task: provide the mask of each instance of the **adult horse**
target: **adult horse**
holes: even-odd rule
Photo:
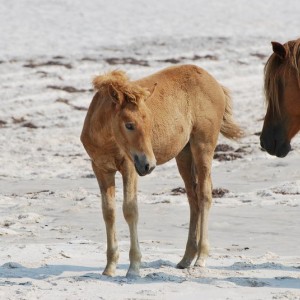
[[[300,129],[300,39],[287,42],[283,45],[277,42],[272,42],[273,50],[273,54],[269,57],[264,70],[265,76],[264,87],[267,105],[268,105],[263,127],[262,133],[260,138],[262,147],[270,154],[279,157],[285,157],[291,149],[290,142]]]
[[[233,139],[241,137],[241,130],[232,120],[231,103],[228,91],[203,69],[193,65],[184,65],[167,68],[153,75],[131,82],[123,71],[114,71],[95,78],[93,82],[96,92],[87,113],[81,136],[81,140],[92,162],[92,166],[100,187],[102,199],[102,210],[107,232],[107,264],[103,274],[110,276],[114,275],[119,255],[115,227],[115,175],[118,170],[123,178],[123,189],[124,193],[123,212],[130,229],[130,265],[127,273],[127,277],[138,276],[141,258],[137,233],[138,212],[137,203],[137,173],[142,176],[150,173],[156,166],[164,163],[175,157],[179,171],[185,184],[190,207],[190,218],[189,233],[185,253],[182,259],[178,264],[178,268],[187,268],[197,255],[195,266],[204,266],[208,251],[208,214],[212,199],[211,168],[214,151],[220,131],[227,138]]]

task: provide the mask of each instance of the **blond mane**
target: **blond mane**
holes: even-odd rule
[[[274,53],[270,56],[265,66],[264,71],[264,77],[265,75],[264,83],[264,87],[265,97],[266,103],[272,107],[274,114],[280,116],[280,111],[279,98],[280,94],[284,88],[284,80],[285,76],[280,76],[280,74],[287,72],[291,67],[296,71],[298,83],[300,88],[300,39],[297,40],[289,41],[283,45],[286,51],[285,63]]]
[[[150,94],[149,90],[140,86],[129,80],[129,78],[125,72],[120,70],[115,70],[110,72],[103,75],[97,76],[93,79],[93,85],[96,90],[100,90],[103,88],[107,88],[111,84],[115,89],[124,94],[127,95],[127,101],[137,104],[141,98],[147,98]]]

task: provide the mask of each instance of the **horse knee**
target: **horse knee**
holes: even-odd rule
[[[112,224],[115,222],[116,215],[115,213],[115,209],[113,208],[109,208],[105,207],[107,208],[103,208],[103,216],[105,223]]]
[[[198,210],[198,205],[196,189],[194,188],[190,189],[187,189],[186,191],[190,207],[194,210]]]
[[[202,205],[200,204],[209,204],[209,206],[212,202],[212,185],[210,180],[206,180],[201,184],[198,183],[196,190],[197,197],[198,199],[198,204]]]
[[[138,214],[137,205],[134,203],[128,204],[130,203],[127,203],[123,205],[123,213],[124,217],[128,224],[129,223],[130,223],[137,220],[138,216]]]

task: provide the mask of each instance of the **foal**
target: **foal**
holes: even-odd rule
[[[110,276],[114,276],[119,255],[115,227],[115,175],[118,170],[122,174],[124,193],[123,212],[130,229],[130,264],[127,274],[128,278],[138,276],[141,258],[137,233],[138,212],[137,201],[137,173],[141,176],[149,174],[156,166],[164,163],[175,157],[179,171],[184,182],[190,207],[190,221],[188,238],[184,256],[177,266],[181,268],[188,268],[196,256],[195,266],[204,266],[209,251],[208,234],[208,214],[212,199],[211,168],[213,156],[219,133],[230,139],[235,139],[241,137],[241,130],[232,120],[231,103],[228,91],[203,69],[193,65],[182,65],[168,68],[149,76],[136,81],[130,81],[123,71],[115,71],[95,78],[93,82],[96,92],[87,113],[81,136],[81,140],[92,162],[92,166],[101,190],[103,216],[106,224],[107,240],[107,264],[103,274]]]

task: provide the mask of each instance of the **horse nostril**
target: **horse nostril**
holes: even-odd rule
[[[148,172],[149,172],[150,168],[150,166],[151,165],[147,164],[145,166],[145,171]]]

